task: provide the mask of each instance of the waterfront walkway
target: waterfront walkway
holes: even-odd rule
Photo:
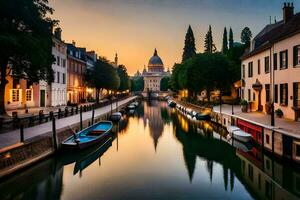
[[[24,129],[24,138],[25,140],[41,135],[52,132],[52,121],[35,126],[27,128]],[[20,130],[18,129],[6,133],[0,134],[0,151],[4,148],[9,146],[18,144],[20,140]],[[61,129],[66,127],[71,126],[80,122],[80,116],[79,114],[68,117],[59,119],[56,119],[56,129]],[[95,110],[95,118],[108,113],[111,111],[111,105],[107,105],[107,106],[102,107]],[[92,118],[92,111],[87,111],[89,112],[83,112],[82,115],[82,120],[84,121]],[[129,97],[129,98],[122,100],[118,102],[118,107],[120,107],[136,98],[137,97]],[[116,109],[116,103],[113,103],[113,109]]]
[[[266,126],[270,126],[271,124],[271,117],[272,116],[257,112],[251,112],[245,113],[241,112],[241,107],[239,106],[234,106],[234,115],[254,122],[265,125]],[[280,118],[279,118],[275,116],[275,125],[276,129],[278,129],[287,133],[289,133],[296,134],[300,136],[300,121],[296,122],[291,120]],[[232,106],[230,105],[225,104],[223,105],[222,106],[222,113],[229,115],[232,115]],[[212,111],[219,113],[220,111],[220,106],[215,106]]]

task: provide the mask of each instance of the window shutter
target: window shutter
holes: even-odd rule
[[[286,50],[286,68],[288,68],[288,50]]]
[[[282,102],[283,98],[283,86],[284,85],[280,84],[280,104],[284,103]]]
[[[293,66],[295,66],[299,63],[297,63],[298,51],[298,46],[294,46],[293,49]]]
[[[298,83],[293,83],[293,106],[296,107],[297,107],[298,92]]]
[[[273,56],[274,70],[277,70],[277,54],[276,52]]]
[[[288,106],[288,103],[289,98],[288,94],[289,96],[288,91],[288,84],[284,84],[286,85],[286,100],[285,105]]]
[[[282,61],[283,57],[282,59],[283,55],[282,57],[282,52],[280,52],[280,64],[279,62],[280,66],[280,69],[282,69],[283,65],[282,67],[283,62]]]

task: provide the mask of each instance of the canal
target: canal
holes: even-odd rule
[[[97,146],[80,153],[65,152],[61,155],[47,159],[17,174],[2,180],[0,184],[0,200],[13,199],[284,199],[288,200],[300,198],[300,167],[286,161],[282,161],[263,151],[257,146],[228,140],[226,131],[211,123],[205,122],[191,122],[177,111],[167,107],[166,102],[153,101],[142,103],[134,113],[130,113],[123,121],[114,126],[114,134],[101,144]]]

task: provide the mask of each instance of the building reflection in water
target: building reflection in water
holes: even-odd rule
[[[245,186],[253,198],[262,199],[273,199],[271,200],[282,199],[291,200],[300,198],[300,171],[299,167],[291,163],[286,163],[280,159],[274,158],[267,152],[263,153],[261,149],[252,147],[246,152],[238,148],[234,148],[230,142],[226,143],[226,133],[214,125],[206,122],[188,123],[188,128],[186,128],[186,118],[178,113],[173,113],[172,116],[175,126],[174,128],[175,136],[179,142],[183,145],[183,156],[190,180],[192,182],[196,164],[197,157],[201,158],[201,160],[206,160],[206,167],[211,182],[213,178],[213,171],[214,163],[220,163],[223,167],[223,175],[224,189],[227,190],[229,185],[231,192],[234,188],[234,177],[238,178],[241,183]]]
[[[4,180],[0,183],[0,200],[13,199],[43,199],[47,200],[47,199],[51,200],[60,199],[61,194],[63,189],[62,179],[63,175],[63,167],[59,165],[55,159],[49,159],[34,166],[27,170],[26,169],[26,173],[20,173],[8,179]]]
[[[158,105],[159,104],[164,103],[166,102],[152,101],[147,101],[149,102],[144,102],[144,115],[143,117],[144,127],[149,126],[150,134],[151,138],[152,136],[155,152],[157,149],[157,147],[159,140],[161,137],[163,133],[164,127],[164,123],[161,108],[163,107]]]

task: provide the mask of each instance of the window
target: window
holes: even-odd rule
[[[12,89],[12,102],[19,102],[20,98],[20,90],[18,89]]]
[[[66,66],[66,60],[64,59],[63,58],[62,62],[64,69]]]
[[[241,89],[241,96],[243,100],[244,98],[244,89]]]
[[[253,91],[253,101],[257,100],[256,99],[255,93]]]
[[[277,70],[277,53],[274,53],[273,57],[274,69],[275,70]]]
[[[300,144],[296,144],[296,157],[300,157]]]
[[[287,83],[285,84],[280,84],[280,104],[284,106],[287,106],[288,104],[288,85]]]
[[[57,72],[57,83],[60,83],[60,72]]]
[[[242,78],[245,78],[245,65],[242,65]]]
[[[266,96],[266,102],[270,102],[270,84],[266,84],[265,86]]]
[[[286,49],[285,51],[281,51],[280,54],[280,69],[286,69],[288,66],[288,52]]]
[[[26,89],[26,101],[32,101],[32,89]]]
[[[294,60],[293,64],[294,68],[296,66],[300,66],[300,45],[296,46],[294,46],[293,51],[293,62]]]
[[[260,60],[258,60],[257,64],[257,68],[258,74],[258,76],[261,72]]]
[[[66,83],[65,78],[65,73],[63,73],[63,84],[65,84]]]
[[[264,62],[265,66],[265,73],[269,73],[270,71],[270,63],[269,56],[265,57],[265,64]]]
[[[249,62],[248,65],[248,77],[253,77],[253,62]]]
[[[266,135],[266,143],[269,144],[270,144],[270,136],[268,135]]]
[[[15,79],[14,77],[13,82],[13,89],[18,89],[19,83],[19,79]]]
[[[293,102],[293,106],[297,108],[300,108],[300,82],[296,83],[293,83],[293,99],[294,97]]]
[[[251,89],[248,89],[248,101],[251,101]]]
[[[57,62],[58,67],[60,64],[60,57],[58,55],[56,60]]]
[[[253,168],[249,163],[248,165],[248,176],[251,181],[253,181]]]
[[[274,90],[274,99],[275,97],[274,102],[277,103],[278,103],[278,85],[275,85]]]

